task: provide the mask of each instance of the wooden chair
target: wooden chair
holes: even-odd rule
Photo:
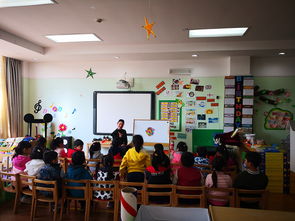
[[[19,174],[15,174],[1,171],[0,170],[0,174],[1,188],[3,191],[11,193],[15,193],[15,197],[13,209],[13,213],[16,213],[17,208],[17,204],[19,201],[20,196],[19,185]]]
[[[90,181],[89,192],[90,202],[98,203],[99,202],[112,202],[114,203],[114,207],[113,211],[114,213],[113,220],[116,221],[118,220],[119,216],[119,197],[120,195],[116,192],[119,190],[118,186],[118,181],[98,181],[92,180]],[[96,199],[98,198],[94,197],[96,191],[111,191],[113,192],[113,196],[112,199],[106,200]],[[89,218],[90,214],[90,206],[88,208],[87,215]],[[106,186],[107,184],[108,186],[108,187]]]
[[[32,220],[34,219],[36,215],[36,209],[38,200],[40,202],[54,203],[54,215],[53,220],[55,221],[57,220],[58,200],[58,192],[57,181],[47,181],[36,179],[34,179],[33,182],[33,199],[31,213]],[[38,191],[45,191],[50,193],[50,196],[46,196],[44,195],[40,192]],[[52,193],[52,197],[51,195]]]
[[[86,159],[86,165],[89,169],[92,168],[90,169],[94,168],[95,171],[96,169],[96,167],[101,165],[98,165],[102,162],[101,161],[100,159]]]
[[[19,181],[19,190],[21,194],[31,197],[31,202],[32,202],[31,206],[32,207],[33,207],[33,181],[36,177],[35,176],[31,176],[20,174]],[[29,215],[31,216],[30,219],[31,220],[33,219],[32,214],[32,213]],[[31,208],[31,210],[32,212],[32,208]]]
[[[143,182],[130,182],[120,181],[119,184],[119,190],[117,194],[120,196],[121,192],[121,188],[122,189],[125,187],[135,187],[137,190],[137,204],[141,204],[144,205],[145,203],[145,183]]]
[[[60,163],[61,167],[62,166],[64,173],[66,173],[68,168],[69,162],[68,158],[64,158],[60,157],[58,159]]]
[[[241,202],[244,202],[250,204],[256,203],[259,204],[259,208],[262,209],[266,209],[267,207],[268,191],[264,189],[258,190],[250,190],[240,189],[236,189],[236,207],[240,208],[241,206]]]
[[[172,206],[173,202],[173,186],[175,185],[169,184],[146,184],[145,187],[145,197],[144,204],[147,205],[151,205],[168,206]],[[165,198],[169,198],[169,201],[166,203],[165,204]],[[164,203],[161,202],[163,202],[164,200]]]
[[[223,200],[228,202],[230,207],[235,207],[235,189],[233,188],[211,188],[205,187],[205,205],[207,208],[210,203],[210,200]],[[214,195],[215,190],[217,193],[217,191],[221,193],[222,196],[218,196]]]
[[[173,195],[174,197],[173,202],[173,206],[175,207],[179,206],[183,207],[200,207],[204,208],[205,206],[205,187],[201,186],[182,186],[176,185],[174,186]],[[196,206],[196,204],[189,204],[191,205],[183,204],[179,203],[179,199],[199,199],[199,204]],[[195,193],[190,193],[192,192],[197,192]]]
[[[10,172],[12,169],[12,160],[11,156],[6,156],[8,155],[4,154],[0,157],[1,159],[0,170],[4,172]]]
[[[61,207],[60,220],[62,220],[63,215],[63,211],[65,202],[68,209],[67,211],[69,211],[70,208],[70,204],[72,200],[75,201],[85,201],[85,215],[84,220],[87,221],[89,217],[87,215],[88,207],[90,207],[90,199],[88,194],[89,192],[89,180],[75,180],[65,179],[63,180],[62,189],[62,194]],[[82,191],[84,196],[82,197],[76,197],[71,195],[71,191]]]

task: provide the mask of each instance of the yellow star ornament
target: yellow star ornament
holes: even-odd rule
[[[151,39],[150,38],[151,33],[155,38],[156,36],[152,29],[153,29],[153,25],[156,23],[152,22],[154,23],[149,23],[147,18],[145,17],[144,16],[145,21],[145,25],[143,26],[142,27],[146,30],[147,34],[147,39]]]

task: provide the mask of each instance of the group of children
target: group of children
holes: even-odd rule
[[[247,153],[245,163],[245,170],[233,181],[230,176],[224,173],[225,169],[232,164],[233,160],[229,157],[225,148],[221,146],[213,157],[207,158],[206,150],[202,146],[198,150],[198,155],[196,158],[193,153],[189,152],[187,145],[183,142],[179,142],[177,146],[177,150],[170,153],[170,158],[166,155],[162,144],[156,144],[152,156],[143,149],[144,142],[142,136],[138,135],[133,135],[132,144],[127,146],[114,139],[111,147],[107,155],[102,155],[100,143],[96,141],[92,143],[87,158],[92,159],[99,159],[100,163],[97,161],[90,162],[86,168],[85,157],[83,150],[84,143],[80,139],[74,140],[74,148],[65,151],[62,138],[57,138],[52,141],[50,150],[46,148],[46,140],[42,137],[39,138],[33,148],[30,142],[24,141],[20,142],[16,148],[13,157],[13,173],[24,173],[42,180],[56,180],[61,195],[61,183],[63,178],[77,180],[90,180],[95,179],[101,181],[107,181],[119,179],[123,179],[129,182],[145,182],[145,178],[148,184],[175,184],[185,186],[201,186],[226,188],[233,187],[247,189],[265,189],[268,181],[266,176],[259,173],[258,167],[261,161],[260,154],[253,152]],[[67,158],[71,158],[70,164],[65,175],[59,163],[59,157]],[[106,200],[112,198],[112,192],[97,191],[93,196],[99,199]],[[201,172],[200,167],[195,164],[212,165],[213,172],[205,176]],[[227,201],[217,199],[209,202],[214,205],[227,205]],[[78,190],[73,190],[69,193],[76,197],[82,197],[84,193]],[[114,165],[115,159],[122,159],[121,163],[119,167],[119,171],[115,169]],[[215,191],[210,194],[220,196],[226,193]],[[85,206],[81,201],[81,208]],[[68,185],[77,185],[75,182]],[[50,193],[42,192],[45,195]]]

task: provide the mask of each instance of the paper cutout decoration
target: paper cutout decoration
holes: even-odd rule
[[[212,89],[212,85],[205,85],[205,89],[208,90]]]
[[[176,99],[175,101],[176,101],[179,108],[184,107],[185,106],[184,102],[180,99]]]
[[[154,22],[150,23],[149,22],[147,18],[145,17],[144,16],[145,24],[144,26],[141,26],[146,30],[147,36],[148,41],[150,39],[150,35],[153,35],[156,39],[156,36],[153,30],[152,30],[155,23]]]
[[[179,85],[177,84],[172,84],[171,86],[171,90],[179,90]]]
[[[200,81],[201,80],[197,79],[192,78],[191,80],[190,78],[190,84],[194,84],[199,85]]]
[[[47,109],[43,109],[43,114],[45,114],[49,111]]]
[[[197,117],[198,120],[206,120],[206,115],[204,114],[198,114]]]
[[[191,89],[191,84],[185,84],[184,86],[183,84],[183,89]]]
[[[208,123],[218,123],[218,118],[208,118]],[[251,119],[252,119],[252,118],[251,117]]]
[[[88,73],[87,74],[86,78],[91,77],[93,78],[91,79],[94,79],[93,75],[97,74],[93,72],[91,68],[88,70],[84,70]]]
[[[190,97],[194,97],[195,95],[196,94],[192,91],[188,93],[189,98]]]
[[[197,106],[202,107],[206,107],[206,102],[202,101],[196,103],[199,105]]]
[[[62,107],[60,105],[58,108],[59,113],[60,112],[62,111]]]
[[[43,101],[39,100],[38,101],[34,106],[34,113],[39,113],[37,112],[41,111],[42,108],[41,103]]]
[[[182,97],[182,92],[180,92],[175,96],[178,97]]]
[[[187,137],[186,133],[178,133],[177,136],[178,139],[186,139]]]
[[[206,114],[213,114],[213,110],[211,109],[207,109],[206,112]]]
[[[205,122],[198,122],[198,128],[207,128],[207,123]]]
[[[206,100],[206,97],[196,97],[196,100]]]
[[[57,110],[58,110],[56,106],[53,106],[52,109],[52,111],[57,112]]]
[[[198,91],[203,92],[204,90],[204,86],[196,86],[195,89],[195,91]]]
[[[155,129],[151,127],[148,127],[145,131],[148,136],[150,136],[154,135],[154,133]]]
[[[73,115],[76,111],[76,108],[74,108],[72,112]]]
[[[212,104],[210,105],[215,107],[220,105],[217,103],[210,103]]]
[[[262,89],[264,90],[259,90],[259,86],[255,86],[254,89],[254,96],[256,97],[261,101],[267,104],[276,105],[283,103],[290,103],[291,101],[291,99],[289,98],[291,94],[290,92],[283,88],[275,90],[268,90]]]
[[[156,85],[157,90],[158,89],[162,87],[165,83],[166,82],[162,81],[160,83]]]
[[[61,136],[64,136],[63,131],[64,133],[67,129],[67,126],[64,124],[60,124],[59,126],[59,130],[57,131],[61,132]]]
[[[207,99],[207,102],[215,102],[215,99]]]
[[[284,130],[288,128],[289,124],[290,121],[293,120],[293,115],[290,111],[281,109],[279,108],[274,108],[269,111],[267,116],[266,116],[264,125],[265,129],[272,130]]]
[[[167,88],[163,87],[155,93],[157,94],[155,95],[160,95],[162,92],[166,90],[166,89]]]

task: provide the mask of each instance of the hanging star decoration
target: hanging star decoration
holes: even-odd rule
[[[156,37],[156,36],[153,30],[151,29],[153,29],[153,25],[156,23],[152,22],[154,23],[149,23],[147,18],[145,17],[144,16],[145,21],[145,25],[143,26],[142,27],[146,30],[147,36],[148,41],[150,38],[151,33],[154,37]]]
[[[91,70],[85,70],[87,73],[87,77],[85,78],[92,77],[93,80],[93,75],[97,74],[93,72],[91,68],[89,69]]]

